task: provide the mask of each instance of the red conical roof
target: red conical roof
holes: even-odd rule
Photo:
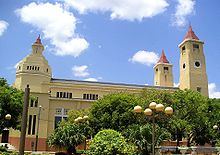
[[[156,63],[169,63],[169,62],[166,57],[163,49],[162,52],[162,53],[158,62]]]
[[[199,38],[197,37],[192,29],[192,27],[190,23],[188,30],[188,31],[185,36],[184,39],[184,40],[187,39],[192,39],[199,40]]]
[[[37,44],[43,44],[41,43],[40,34],[35,42]]]

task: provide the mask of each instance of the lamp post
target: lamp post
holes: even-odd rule
[[[165,108],[163,104],[158,104],[154,102],[152,102],[149,104],[149,108],[147,108],[144,110],[144,114],[149,117],[150,115],[152,118],[152,155],[155,155],[155,131],[156,127],[155,123],[156,113],[163,112],[168,115],[172,115],[173,114],[173,110],[172,107],[167,107]],[[138,105],[134,107],[134,112],[137,113],[142,113],[142,107]]]
[[[216,135],[214,136],[218,136],[218,132],[216,132],[217,131],[219,130],[219,126],[215,124],[214,126],[213,124],[213,130],[215,130],[215,133]],[[212,146],[216,146],[215,145],[217,141],[216,138],[212,140]]]
[[[42,106],[41,105],[39,106],[38,115],[37,127],[36,136],[35,149],[35,151],[37,151],[38,143],[38,138],[39,130],[40,118],[41,110]]]
[[[9,133],[9,129],[7,127],[11,118],[11,115],[10,114],[6,114],[5,117],[6,121],[6,125],[4,129],[3,128],[2,139],[2,143],[8,143]]]
[[[74,121],[76,122],[74,123],[82,123],[86,122],[89,118],[86,114],[85,116],[76,118]],[[85,137],[84,144],[84,150],[86,150],[86,139]]]

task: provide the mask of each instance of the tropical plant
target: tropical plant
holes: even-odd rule
[[[129,126],[128,129],[124,130],[123,133],[128,140],[133,143],[138,147],[138,151],[140,155],[149,155],[151,151],[152,147],[152,126],[149,124],[141,125],[136,124]],[[170,138],[170,133],[166,130],[167,129],[161,128],[157,125],[156,124],[155,137],[155,146],[158,146],[162,141]]]

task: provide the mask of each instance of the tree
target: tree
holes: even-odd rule
[[[110,129],[106,129],[97,133],[93,140],[92,141],[90,147],[90,154],[93,155],[131,155],[135,153],[135,148],[132,144],[128,144],[125,140],[125,138],[118,132],[114,130]]]
[[[2,78],[0,78],[0,134],[6,126],[7,128],[11,127],[14,129],[19,129],[20,127],[20,123],[22,110],[23,98],[24,93],[21,91],[8,85],[6,80]],[[10,120],[6,120],[4,116],[8,114],[12,115]]]
[[[102,129],[113,129],[117,131],[121,131],[127,128],[128,126],[137,122],[136,119],[135,115],[133,112],[133,107],[139,103],[139,98],[136,96],[131,94],[119,93],[113,93],[115,94],[110,94],[105,96],[94,103],[91,108],[89,117],[91,126],[94,130],[96,134],[98,132]]]
[[[207,114],[209,121],[208,119],[209,124],[210,132],[211,141],[213,146],[215,145],[220,146],[220,118],[219,120],[220,116],[220,99],[209,99],[208,105],[208,109]],[[217,126],[217,128],[212,128],[215,126]]]
[[[179,140],[181,140],[182,136],[186,136],[188,143],[188,147],[193,142],[194,142],[198,145],[203,145],[210,142],[209,134],[209,130],[207,128],[208,125],[209,127],[207,114],[208,106],[208,98],[207,98],[203,96],[199,93],[191,90],[179,90],[173,93],[173,100],[174,114],[172,118],[170,123],[169,122],[170,126],[169,128],[171,133],[175,134],[176,131],[177,139],[177,145]]]
[[[81,127],[80,129],[79,125],[67,122],[63,122],[59,124],[58,128],[55,129],[53,133],[52,133],[48,139],[48,145],[51,147],[57,147],[62,148],[62,147],[66,149],[68,154],[72,154],[73,153],[76,155],[76,146],[80,144],[84,141],[85,137],[82,132]]]

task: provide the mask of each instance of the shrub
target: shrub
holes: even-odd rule
[[[135,152],[135,148],[133,145],[129,144],[125,141],[125,139],[120,133],[116,131],[111,129],[106,129],[108,130],[103,130],[97,133],[93,140],[92,141],[90,146],[90,150],[89,154],[94,155],[131,155]]]

